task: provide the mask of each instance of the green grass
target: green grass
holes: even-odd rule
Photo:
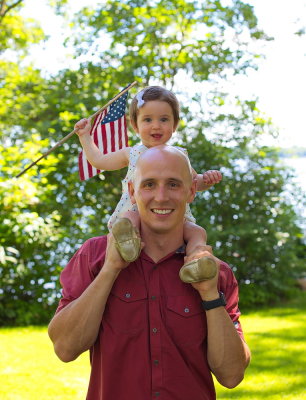
[[[218,400],[230,399],[249,400],[260,400],[264,399],[271,400],[301,400],[306,399],[306,320],[305,312],[306,307],[306,293],[302,293],[299,297],[293,301],[270,308],[263,309],[246,315],[241,318],[242,325],[245,333],[245,338],[252,352],[251,365],[247,368],[244,381],[236,388],[231,390],[226,389],[217,383],[216,387]]]
[[[63,363],[55,356],[52,344],[47,334],[47,329],[44,327],[29,327],[23,328],[0,329],[0,400],[84,400],[86,396],[88,380],[89,380],[89,358],[88,353],[84,354],[75,361],[68,364]]]
[[[244,381],[236,388],[231,390],[223,388],[216,382],[217,400],[231,399],[244,400],[278,400],[282,399],[293,400],[306,400],[306,320],[305,315],[306,293],[302,293],[299,298],[286,304],[253,312],[243,316],[242,321],[246,339],[252,351],[252,361],[247,370]],[[88,353],[84,354],[77,360],[69,364],[65,364],[58,360],[55,355],[45,327],[30,327],[26,328],[0,328],[0,400],[85,400],[89,375],[89,364]]]

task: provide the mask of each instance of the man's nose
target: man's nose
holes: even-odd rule
[[[155,200],[160,202],[167,201],[169,197],[168,195],[168,191],[166,187],[163,185],[161,185],[157,187],[155,193]]]

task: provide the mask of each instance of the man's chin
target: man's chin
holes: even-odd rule
[[[157,234],[173,233],[176,231],[177,227],[177,226],[169,221],[157,221],[159,222],[154,221],[156,222],[151,222],[146,224],[148,229],[153,232]]]

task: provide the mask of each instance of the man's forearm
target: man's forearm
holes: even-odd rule
[[[240,337],[232,321],[224,307],[219,307],[206,312],[208,331],[208,360],[211,370],[222,385],[231,388],[237,386],[243,379],[245,370],[249,363],[250,357],[250,352],[247,345]]]
[[[96,340],[107,300],[112,287],[119,273],[118,271],[114,271],[106,268],[103,268],[97,277],[78,299],[75,300],[54,316],[49,325],[48,333],[53,343],[56,354],[62,361],[67,362],[74,360],[82,353],[90,348]]]

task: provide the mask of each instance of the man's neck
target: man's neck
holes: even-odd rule
[[[183,245],[184,242],[183,237],[183,231],[180,235],[176,232],[175,234],[171,233],[172,234],[166,233],[159,233],[148,231],[144,228],[141,228],[141,234],[142,240],[145,244],[144,250],[147,255],[155,262],[157,262],[163,258]]]

